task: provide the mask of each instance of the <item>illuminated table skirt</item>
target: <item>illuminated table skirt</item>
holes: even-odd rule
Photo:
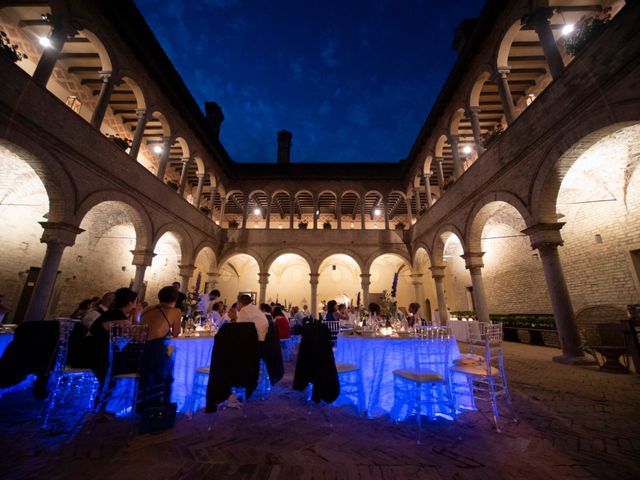
[[[179,412],[185,413],[188,406],[186,403],[191,393],[194,379],[197,368],[204,367],[209,367],[211,362],[211,357],[214,341],[214,337],[181,337],[170,340],[171,345],[175,346],[174,368],[173,372],[174,380],[172,387],[172,402],[177,403]]]
[[[364,389],[365,409],[370,418],[383,416],[389,414],[394,403],[394,380],[392,372],[397,369],[415,368],[415,357],[414,350],[417,340],[410,338],[369,337],[345,336],[340,335],[338,339],[335,357],[337,362],[356,364],[361,370]],[[456,341],[453,337],[450,341],[450,358],[454,359],[461,356]],[[338,399],[338,404],[353,403],[342,397]],[[447,407],[444,403],[438,410],[443,413],[448,413]]]
[[[9,333],[10,334],[0,334],[0,358],[9,344],[13,339],[13,334]]]

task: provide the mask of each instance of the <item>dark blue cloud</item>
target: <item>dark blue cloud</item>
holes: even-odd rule
[[[396,161],[407,155],[455,59],[450,47],[454,29],[461,20],[479,14],[483,0],[452,0],[448,2],[429,2],[422,0],[283,1],[239,0],[174,0],[167,2],[156,0],[136,0],[137,4],[198,103],[213,99],[222,106],[225,118],[220,137],[234,161],[274,162],[276,158],[276,131],[288,128],[293,134],[292,160],[297,162]]]

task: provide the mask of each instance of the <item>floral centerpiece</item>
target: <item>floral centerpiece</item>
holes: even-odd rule
[[[201,273],[198,273],[194,290],[193,292],[187,292],[187,296],[182,305],[182,326],[183,330],[195,330],[196,327],[200,325],[202,313],[198,308],[200,300]]]

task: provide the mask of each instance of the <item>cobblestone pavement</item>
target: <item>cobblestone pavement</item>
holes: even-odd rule
[[[287,364],[287,374],[265,401],[251,400],[245,407],[246,419],[239,410],[227,410],[215,415],[198,414],[191,420],[180,416],[176,428],[159,435],[130,436],[131,422],[116,420],[98,424],[90,434],[86,427],[75,435],[46,435],[38,429],[41,407],[27,390],[4,395],[0,412],[0,477],[4,479],[43,478],[52,479],[201,479],[208,478],[261,479],[413,479],[446,478],[458,479],[517,478],[600,478],[623,479],[640,478],[640,376],[603,373],[595,367],[579,367],[554,364],[551,359],[559,350],[506,343],[506,366],[514,401],[510,407],[501,403],[502,433],[495,432],[484,405],[479,412],[464,413],[454,422],[440,420],[423,424],[423,445],[416,445],[416,422],[394,424],[387,418],[371,420],[360,418],[348,407],[308,409],[301,394],[290,389],[293,364]]]

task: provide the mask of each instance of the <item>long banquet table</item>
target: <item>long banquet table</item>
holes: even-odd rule
[[[365,337],[346,335],[340,335],[337,342],[336,361],[354,364],[361,368],[364,390],[365,410],[370,418],[382,416],[390,413],[394,402],[394,383],[392,371],[398,369],[415,368],[415,357],[414,350],[417,340],[413,338],[383,337]],[[460,356],[456,340],[451,337],[450,344],[450,358],[454,359]],[[346,399],[340,398],[338,403],[346,403]],[[446,405],[440,411],[446,413]],[[469,403],[463,399],[463,403]]]

